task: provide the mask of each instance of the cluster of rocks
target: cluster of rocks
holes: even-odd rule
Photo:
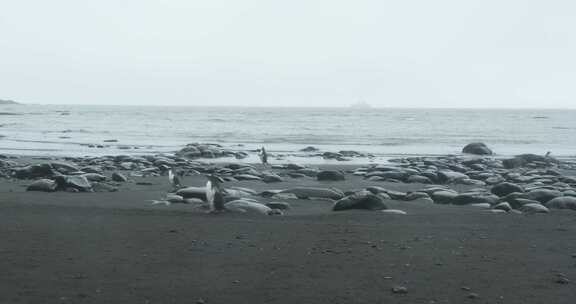
[[[58,191],[81,192],[110,192],[117,191],[119,183],[127,181],[127,179],[122,173],[114,172],[109,176],[105,176],[103,167],[97,166],[78,166],[72,162],[54,161],[28,165],[22,165],[15,162],[9,167],[8,177],[19,179],[35,179],[27,188],[28,191],[42,191],[49,192]]]
[[[187,145],[175,154],[178,156],[190,159],[206,158],[211,159],[226,157],[234,157],[237,159],[243,159],[247,157],[249,153],[242,151],[235,151],[224,149],[221,145],[215,144],[207,144],[193,143]]]
[[[309,157],[321,157],[324,159],[334,160],[341,161],[349,161],[354,158],[371,158],[375,156],[369,154],[361,153],[356,151],[350,150],[342,150],[338,152],[323,152],[322,154],[318,148],[312,146],[308,146],[308,147],[301,149],[300,152],[304,152],[309,153]]]

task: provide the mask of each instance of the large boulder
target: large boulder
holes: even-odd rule
[[[556,190],[542,189],[537,189],[526,193],[525,198],[537,201],[543,204],[545,204],[549,201],[555,198],[563,196],[562,192]]]
[[[46,179],[41,179],[35,181],[27,187],[26,191],[36,191],[49,192],[53,192],[57,190],[58,186],[58,185],[54,180]]]
[[[50,177],[54,175],[54,171],[50,164],[36,164],[20,168],[15,170],[14,176],[19,179],[26,179],[41,178]]]
[[[538,203],[530,203],[522,206],[519,210],[525,213],[549,213],[549,209],[545,206],[542,205]]]
[[[76,175],[78,176],[67,176],[65,179],[65,187],[68,188],[72,188],[82,192],[88,192],[92,191],[92,185],[88,179],[84,176]]]
[[[442,191],[437,191],[433,192],[431,196],[435,203],[438,204],[451,204],[454,199],[458,196],[458,193],[452,191],[444,190],[440,190]]]
[[[465,146],[462,151],[463,153],[479,155],[493,155],[493,151],[487,147],[487,145],[483,143],[478,142],[476,143],[471,143]]]
[[[381,210],[388,209],[382,198],[366,190],[362,190],[351,195],[345,197],[337,201],[333,206],[332,211],[338,211],[354,209],[375,210]]]
[[[500,197],[506,196],[507,195],[511,193],[517,192],[521,193],[525,190],[520,186],[519,185],[507,182],[503,182],[492,187],[491,192],[496,195]]]
[[[111,176],[111,179],[116,182],[126,182],[128,179],[122,174],[118,172],[113,172]]]
[[[549,201],[545,204],[548,208],[559,209],[567,209],[576,210],[576,197],[565,196],[563,197],[557,197]]]

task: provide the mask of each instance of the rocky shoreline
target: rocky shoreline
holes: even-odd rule
[[[274,164],[270,166],[255,165],[241,162],[233,163],[211,163],[195,160],[201,158],[235,157],[240,160],[247,156],[247,152],[232,152],[214,144],[190,144],[174,155],[138,156],[123,155],[100,157],[69,157],[57,160],[41,159],[32,164],[15,157],[0,157],[0,176],[7,180],[29,180],[27,191],[106,192],[118,192],[124,182],[133,182],[137,178],[153,176],[166,176],[171,169],[181,177],[217,175],[226,182],[253,181],[271,185],[267,190],[259,193],[251,189],[226,189],[226,202],[242,203],[262,214],[282,214],[283,210],[260,208],[260,199],[284,200],[316,197],[335,201],[332,210],[362,209],[387,210],[386,201],[392,200],[403,201],[419,200],[437,204],[468,205],[496,212],[534,213],[548,213],[550,209],[567,209],[576,210],[576,176],[572,175],[576,170],[576,162],[561,161],[549,156],[525,154],[508,159],[497,159],[492,156],[493,152],[480,142],[464,146],[465,155],[436,157],[414,157],[395,159],[383,164],[372,164],[358,167],[350,166],[344,170],[324,170],[317,167],[295,164]],[[346,181],[348,175],[362,177],[370,186],[363,189],[350,190],[304,187],[293,189],[276,189],[273,184],[289,180]],[[206,198],[201,184],[187,188],[174,190],[166,201],[173,203],[205,204]],[[420,185],[412,191],[406,192],[393,191],[377,185],[381,183],[400,183]],[[321,153],[330,158],[365,156],[351,151],[347,153]],[[453,189],[458,185],[469,186],[468,190],[459,192]],[[307,147],[306,152],[319,152],[312,147]],[[289,202],[279,202],[287,206]]]

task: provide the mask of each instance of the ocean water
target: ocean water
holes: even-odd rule
[[[353,150],[372,154],[384,158],[406,155],[435,155],[459,153],[465,144],[478,141],[485,142],[499,155],[505,156],[523,153],[543,154],[550,150],[554,156],[576,157],[576,110],[473,110],[451,109],[396,109],[312,108],[268,108],[150,107],[52,105],[0,105],[0,154],[77,156],[161,153],[174,152],[189,142],[218,143],[228,148],[242,150],[255,149],[263,145],[274,154],[291,154],[307,146],[314,146],[324,151]],[[93,148],[88,145],[103,145],[103,148]]]

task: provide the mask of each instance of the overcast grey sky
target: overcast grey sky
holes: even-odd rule
[[[476,1],[454,0],[371,1],[305,0],[278,1],[250,0],[97,0],[0,0],[0,99],[12,99],[33,103],[175,105],[346,106],[362,98],[375,106],[408,107],[576,107],[576,1],[490,0]]]

